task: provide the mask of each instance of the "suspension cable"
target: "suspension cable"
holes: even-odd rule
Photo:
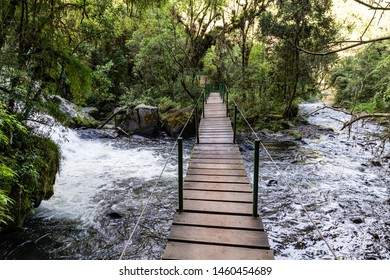
[[[259,140],[262,147],[266,153],[268,158],[269,158],[279,173],[284,182],[289,189],[297,200],[298,202],[301,206],[304,212],[307,216],[315,228],[321,239],[323,240],[335,259],[337,260],[338,258],[337,254],[333,248],[324,236],[319,228],[315,222],[310,215],[307,209],[298,195],[294,190],[291,185],[290,181],[288,180],[286,175],[284,171],[280,168],[271,155],[268,150],[260,139],[258,135],[252,127],[244,115],[242,111],[233,98],[231,98],[233,102],[239,111],[244,120],[253,133],[257,140]],[[226,85],[227,92],[228,91],[229,91],[227,87]]]
[[[197,107],[202,96],[203,92],[202,92],[191,112],[191,113],[181,131],[179,135],[176,139],[174,144],[170,151],[167,159],[158,177],[153,186],[152,191],[149,196],[147,201],[144,206],[130,235],[125,245],[119,258],[119,261],[123,259],[124,255],[128,248],[136,231],[137,230],[145,212],[150,203],[159,183],[160,183],[163,173],[164,173],[167,166],[172,157],[174,149],[176,148],[178,142],[178,138],[180,138],[184,132],[184,131],[189,123]]]

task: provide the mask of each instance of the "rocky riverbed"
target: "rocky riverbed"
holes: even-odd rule
[[[375,144],[367,145],[373,132],[377,132],[381,128],[373,124],[355,127],[350,134],[339,130],[342,120],[349,118],[338,111],[319,110],[308,118],[309,124],[292,127],[287,131],[275,133],[267,131],[259,134],[272,159],[261,149],[259,209],[277,259],[333,259],[333,255],[303,210],[304,207],[338,257],[344,259],[390,259],[390,182],[389,159],[375,155]],[[92,130],[67,130],[59,139],[63,154],[63,162],[55,188],[55,194],[50,200],[43,203],[28,219],[24,227],[0,236],[1,259],[117,259],[123,251],[128,238],[149,198],[153,194],[134,236],[124,255],[125,259],[160,259],[165,247],[177,201],[176,172],[176,150],[168,164],[160,182],[156,183],[174,144],[174,140],[170,137],[146,138],[138,136],[120,137],[113,131]],[[241,134],[239,140],[248,175],[253,167],[253,136],[248,134]],[[308,115],[318,109],[322,104],[306,104],[301,107],[301,113]],[[185,156],[187,160],[194,143],[194,138],[185,140]],[[298,138],[289,130],[301,134]]]

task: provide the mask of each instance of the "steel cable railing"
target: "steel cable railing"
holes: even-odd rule
[[[202,91],[193,108],[189,117],[188,118],[175,142],[170,151],[167,159],[164,164],[159,176],[152,187],[152,191],[149,196],[145,204],[127,241],[118,260],[122,260],[139,226],[144,215],[146,210],[150,204],[151,200],[155,193],[158,185],[161,181],[163,174],[166,170],[167,166],[171,159],[174,151],[179,142],[181,144],[183,134],[195,112],[196,112],[196,118],[195,120],[196,126],[198,121],[197,118],[197,112],[200,100],[203,99],[203,107],[204,103],[205,93]],[[181,206],[179,205],[179,210]],[[179,204],[180,204],[180,199],[179,200]],[[204,112],[204,108],[203,109]]]
[[[264,144],[260,139],[258,135],[251,125],[234,99],[234,98],[229,97],[233,103],[235,107],[234,122],[234,126],[236,126],[236,109],[239,112],[245,122],[252,132],[255,137],[255,144],[259,143],[265,152],[267,156],[275,167],[276,168],[285,184],[291,192],[301,206],[304,212],[310,221],[313,225],[320,237],[324,242],[328,248],[335,259],[338,259],[336,252],[324,236],[317,224],[313,219],[304,205],[302,201],[296,192],[293,188],[285,173],[278,165],[273,158]],[[228,115],[229,90],[225,84],[226,92],[226,99],[225,101],[227,105],[227,117]],[[258,151],[258,147],[255,146],[255,154],[255,158],[258,157],[258,153],[256,151]],[[254,181],[254,185],[258,185],[258,181],[255,181],[255,179],[258,180],[257,176],[254,176]],[[236,133],[236,127],[234,129],[234,136]],[[255,170],[256,172],[256,165]]]

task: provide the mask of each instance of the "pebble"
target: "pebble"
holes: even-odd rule
[[[378,167],[382,166],[381,162],[376,160],[372,160],[371,163],[372,165]]]
[[[266,186],[274,186],[278,184],[278,181],[273,179],[271,180],[269,180],[266,184]]]
[[[109,217],[113,219],[121,219],[122,217],[122,215],[116,212],[112,212],[108,214]]]
[[[363,218],[359,217],[355,217],[351,219],[352,222],[356,224],[360,224],[364,222]]]
[[[372,236],[374,236],[372,237],[376,240],[379,240],[380,238],[378,234],[368,231],[368,233]]]

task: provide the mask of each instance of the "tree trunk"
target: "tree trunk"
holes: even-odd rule
[[[290,118],[295,117],[296,114],[293,110],[293,103],[297,95],[298,86],[300,73],[299,64],[299,51],[297,50],[295,51],[294,60],[294,80],[292,86],[291,92],[285,109],[283,113],[283,117],[286,118]]]

